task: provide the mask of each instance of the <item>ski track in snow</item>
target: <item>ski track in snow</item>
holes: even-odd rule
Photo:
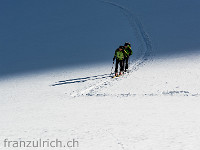
[[[146,33],[142,24],[138,17],[134,15],[131,11],[124,7],[117,4],[113,2],[105,1],[100,1],[109,4],[118,8],[122,11],[127,18],[134,32],[134,34],[142,44],[143,42],[143,47],[145,50],[144,52],[137,61],[133,62],[131,62],[130,67],[130,72],[128,73],[133,73],[133,72],[138,70],[140,66],[145,65],[143,64],[147,61],[151,61],[152,60],[151,56],[152,52],[152,46],[150,38],[147,33]],[[109,85],[112,86],[116,81],[121,80],[126,77],[121,77],[117,79],[110,79],[110,76],[108,76],[103,79],[95,84],[91,85],[90,86],[78,91],[72,93],[69,95],[73,97],[84,96],[91,96],[95,95],[94,92],[95,91],[99,89],[104,88]],[[84,82],[84,81],[85,80],[81,81]],[[58,84],[53,84],[56,85]]]
[[[139,96],[146,97],[144,96],[148,97],[163,96],[175,96],[190,97],[199,97],[200,95],[199,93],[191,93],[187,91],[165,91],[160,94],[156,93],[150,93],[140,94],[128,93],[114,94],[102,93],[104,94],[93,93],[91,92],[86,94],[85,96],[89,96],[104,97],[108,96],[111,97],[134,97]],[[82,96],[84,96],[83,93]]]

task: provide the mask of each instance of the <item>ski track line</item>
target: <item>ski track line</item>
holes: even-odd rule
[[[107,3],[116,7],[117,7],[123,11],[125,16],[128,18],[130,26],[131,26],[135,33],[133,34],[136,35],[137,39],[140,39],[141,43],[143,43],[146,50],[142,56],[140,57],[139,61],[135,62],[132,66],[136,68],[143,64],[144,64],[144,62],[148,60],[149,57],[149,60],[152,60],[151,55],[153,50],[151,41],[149,36],[145,31],[143,25],[137,16],[133,14],[130,10],[124,7],[120,6],[120,5],[113,2],[101,0],[102,2]],[[132,69],[137,71],[139,69]]]
[[[105,131],[111,135],[111,136],[121,148],[122,150],[126,150],[124,145],[114,134],[107,130]]]
[[[147,33],[146,33],[142,24],[138,18],[138,17],[132,14],[131,11],[126,8],[119,5],[113,2],[106,1],[100,0],[102,2],[107,3],[116,7],[122,10],[124,14],[128,18],[129,22],[135,33],[134,33],[141,42],[145,48],[146,49],[142,56],[135,62],[134,63],[130,65],[131,70],[129,74],[127,76],[134,71],[137,71],[142,64],[143,64],[150,58],[149,60],[152,60],[151,56],[152,52],[152,45],[149,37]],[[106,78],[104,81],[101,81],[87,88],[80,91],[75,92],[69,95],[73,97],[84,96],[90,96],[94,94],[94,90],[97,89],[104,87],[109,84],[110,85],[112,85],[113,82],[114,81]],[[125,77],[123,76],[116,80],[114,80],[115,81],[121,80]]]
[[[90,87],[85,89],[78,92],[77,92],[70,94],[70,96],[75,97],[83,95],[86,93],[88,93],[95,88],[96,88],[106,83],[106,81],[102,81],[104,82],[100,82],[91,86]]]
[[[142,97],[161,97],[165,96],[172,97],[176,96],[177,97],[200,97],[200,94],[198,93],[192,93],[184,91],[171,91],[167,92],[163,91],[162,93],[146,93],[142,94],[138,93],[140,94],[134,93],[124,93],[118,94],[102,93],[91,93],[91,92],[85,95],[81,95],[84,96],[88,96],[103,97],[139,97],[137,96]]]

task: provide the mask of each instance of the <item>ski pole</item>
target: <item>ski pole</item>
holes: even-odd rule
[[[111,74],[109,75],[112,75],[113,65],[114,67],[114,60],[112,66],[111,70]]]

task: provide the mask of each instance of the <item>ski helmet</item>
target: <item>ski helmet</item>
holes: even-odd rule
[[[123,46],[119,46],[120,49],[125,49],[125,47]]]
[[[124,46],[130,46],[132,45],[128,42],[125,42]]]

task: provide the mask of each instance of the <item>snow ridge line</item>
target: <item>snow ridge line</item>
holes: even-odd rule
[[[141,43],[145,46],[145,51],[143,55],[135,62],[131,65],[132,70],[129,72],[137,71],[142,64],[150,58],[152,51],[152,44],[148,34],[146,33],[142,24],[138,18],[128,9],[113,2],[103,0],[99,0],[102,2],[107,3],[114,6],[119,8],[123,11],[124,15],[128,18],[129,22],[130,25],[135,32],[137,39],[140,39]],[[99,83],[92,85],[88,88],[85,89],[81,91],[70,94],[73,97],[88,95],[88,96],[93,95],[94,89],[98,89],[105,86],[106,85],[111,84],[109,79],[105,79],[107,80],[101,81]]]

